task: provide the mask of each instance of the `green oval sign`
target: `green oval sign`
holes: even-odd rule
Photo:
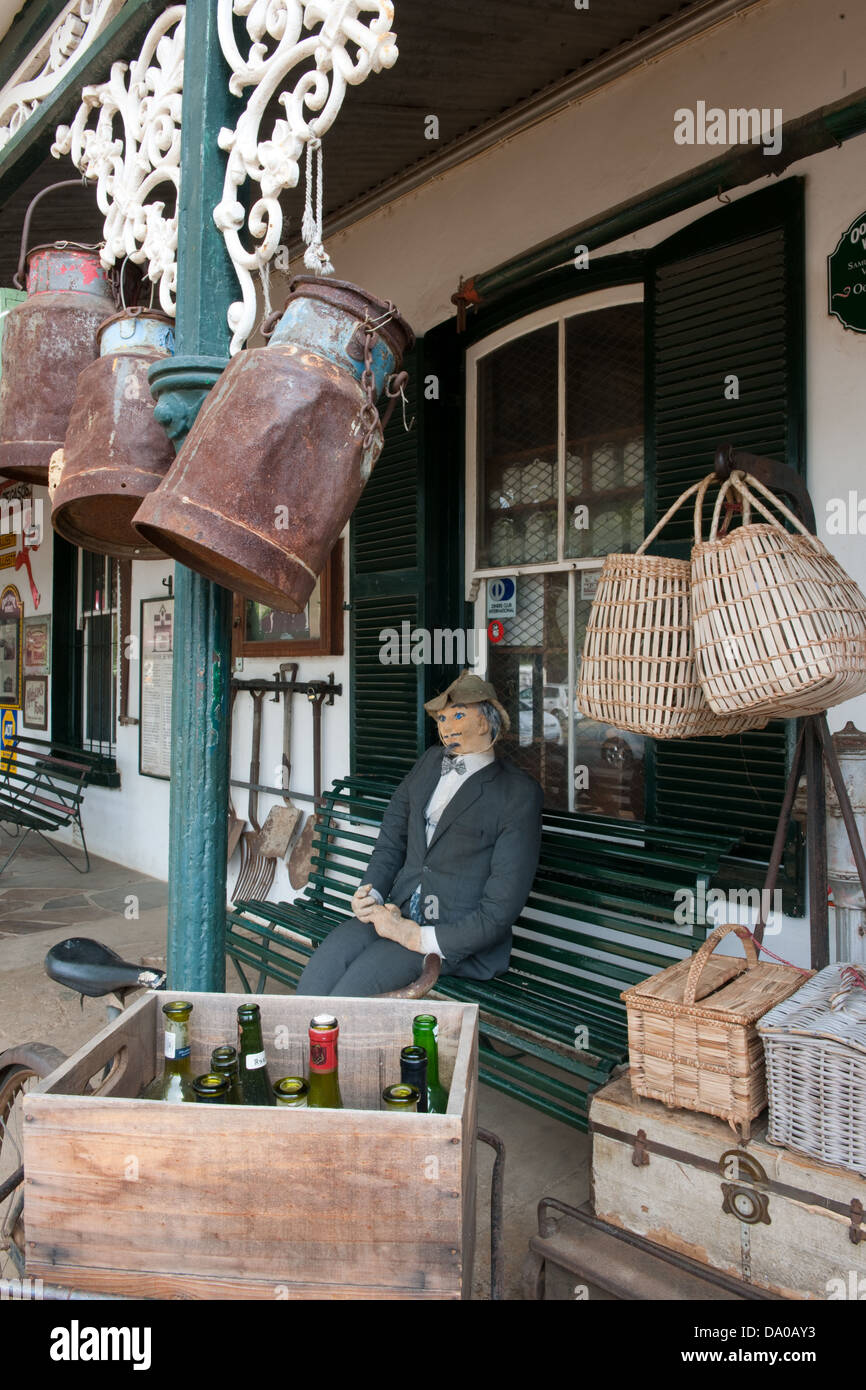
[[[866,334],[866,211],[854,220],[842,235],[835,249],[828,258],[828,309],[830,314],[836,316],[847,329]]]

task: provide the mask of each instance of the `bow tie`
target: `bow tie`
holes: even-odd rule
[[[463,775],[466,771],[466,764],[462,757],[455,757],[444,755],[442,761],[441,774],[444,775],[451,771],[456,771],[459,775]]]

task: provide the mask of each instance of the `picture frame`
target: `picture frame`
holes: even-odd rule
[[[36,730],[47,731],[48,691],[48,675],[25,675],[23,682],[23,695],[22,722],[25,727]]]
[[[51,640],[51,615],[24,617],[23,656],[23,670],[25,676],[50,676]]]
[[[139,753],[139,774],[163,780],[171,780],[171,713],[175,599],[169,596],[163,595],[155,598],[142,600],[140,606]]]
[[[7,585],[0,595],[0,707],[21,707],[23,605],[18,589],[13,585]]]
[[[240,670],[244,659],[258,657],[291,659],[296,656],[325,655],[343,655],[343,541],[338,539],[318,580],[304,614],[292,615],[282,613],[245,599],[238,594],[234,594],[232,640],[232,661],[234,670]]]

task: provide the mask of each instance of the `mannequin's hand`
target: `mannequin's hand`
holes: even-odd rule
[[[403,918],[397,905],[392,904],[374,907],[369,918],[379,936],[394,941],[409,950],[421,953],[421,927],[410,919]]]
[[[361,884],[353,896],[351,902],[353,915],[363,922],[371,921],[371,911],[380,906],[375,898],[370,894],[371,884]]]

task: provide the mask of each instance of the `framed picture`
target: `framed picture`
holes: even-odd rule
[[[140,690],[139,717],[139,771],[141,775],[169,780],[171,768],[171,728],[172,672],[174,641],[174,598],[162,597],[141,601]]]
[[[303,613],[291,614],[274,609],[236,594],[234,598],[232,656],[235,669],[239,669],[243,658],[280,656],[287,660],[297,655],[341,655],[343,650],[343,588],[342,539],[338,539]]]
[[[25,618],[23,626],[24,634],[23,667],[25,675],[50,675],[50,642],[51,620],[50,615]]]
[[[0,707],[21,706],[22,649],[22,627],[23,615],[20,595],[15,585],[8,585],[0,595]]]
[[[47,730],[48,677],[43,675],[35,676],[24,676],[23,687],[23,712],[22,723],[29,728],[39,730]]]

